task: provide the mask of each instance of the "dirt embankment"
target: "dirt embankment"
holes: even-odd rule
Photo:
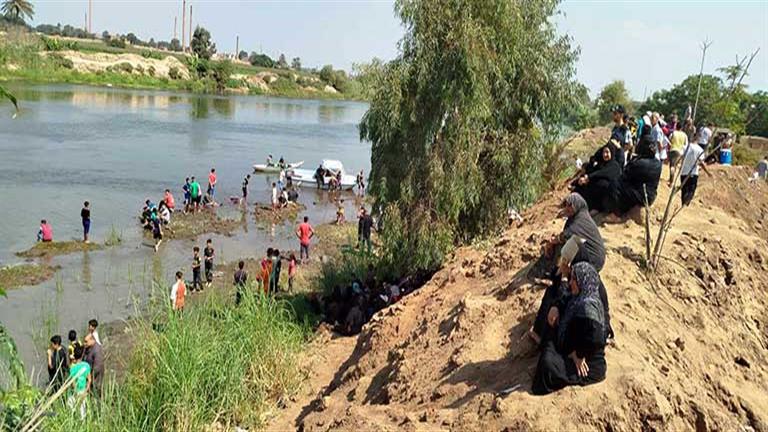
[[[73,69],[80,72],[95,73],[110,70],[119,70],[126,73],[141,74],[148,73],[152,70],[151,75],[161,78],[189,80],[190,76],[188,69],[183,63],[173,56],[166,56],[161,59],[149,58],[135,54],[86,53],[77,51],[62,51],[58,53],[72,62]],[[171,76],[171,69],[175,69],[175,75]],[[129,64],[130,69],[122,65]]]
[[[690,430],[768,431],[768,251],[764,227],[768,185],[748,183],[749,169],[716,167],[714,178],[702,177],[695,202],[681,213],[670,233],[658,277],[651,282],[639,267],[644,249],[644,228],[632,222],[601,226],[608,253],[602,276],[608,291],[616,343],[607,349],[608,375],[603,383],[582,388],[569,388],[542,398],[529,393],[538,353],[525,335],[533,319],[545,287],[537,275],[547,265],[539,262],[539,243],[562,228],[562,221],[553,218],[563,192],[551,194],[524,214],[525,221],[505,231],[489,249],[461,248],[429,283],[394,306],[377,313],[359,336],[316,348],[312,355],[325,359],[320,366],[334,371],[333,376],[309,370],[310,398],[290,404],[269,430],[297,429],[307,431],[348,430],[412,431],[423,430],[603,430],[607,431]],[[652,219],[659,218],[669,190],[662,184]],[[504,397],[502,390],[516,389]]]

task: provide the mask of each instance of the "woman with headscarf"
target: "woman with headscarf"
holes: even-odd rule
[[[589,213],[589,208],[583,197],[577,193],[571,193],[563,200],[561,214],[567,217],[563,230],[560,234],[553,237],[545,248],[545,253],[551,257],[557,248],[564,244],[574,235],[578,235],[585,242],[573,262],[587,261],[592,264],[599,272],[605,263],[605,250],[603,241],[598,228]]]
[[[604,351],[606,343],[605,319],[604,308],[599,293],[600,278],[597,272],[590,264],[581,262],[573,265],[569,284],[570,294],[562,299],[559,303],[551,308],[548,314],[548,324],[557,330],[550,333],[550,337],[543,341],[544,346],[538,364],[531,391],[538,395],[548,394],[571,385],[588,385],[604,380],[607,369]]]
[[[655,145],[652,141],[651,135],[643,133],[636,150],[636,157],[628,162],[613,194],[610,210],[623,214],[637,206],[644,206],[646,193],[649,206],[655,201],[662,168],[661,161],[655,158]]]
[[[610,199],[612,191],[615,190],[618,181],[622,174],[622,168],[616,159],[616,154],[618,150],[615,146],[609,143],[601,148],[601,160],[595,165],[588,167],[584,175],[580,176],[575,182],[573,191],[580,194],[586,201],[590,210],[594,210],[601,212],[610,207]]]
[[[547,324],[547,319],[550,308],[562,301],[569,291],[569,281],[572,266],[578,264],[577,257],[586,242],[575,234],[565,244],[561,249],[557,268],[550,277],[553,283],[546,289],[533,325],[528,334],[538,345],[548,339],[547,333],[553,331]],[[604,308],[606,339],[614,339],[614,334],[610,322],[610,316],[607,292],[603,283],[599,279],[598,293]]]

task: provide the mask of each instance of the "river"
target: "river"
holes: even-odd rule
[[[157,255],[147,246],[136,218],[145,199],[159,200],[167,187],[173,191],[178,203],[182,200],[181,187],[186,176],[195,175],[204,186],[208,171],[214,166],[218,174],[217,199],[240,194],[241,182],[254,163],[262,163],[268,154],[291,161],[305,160],[305,167],[314,168],[323,159],[341,159],[348,173],[370,169],[370,144],[359,142],[357,125],[367,108],[367,103],[241,96],[223,97],[164,92],[61,85],[36,86],[16,84],[7,86],[20,99],[21,111],[14,120],[11,104],[0,104],[0,221],[0,267],[23,261],[14,254],[33,246],[40,218],[52,223],[56,240],[78,239],[81,235],[79,212],[85,199],[92,203],[92,241],[102,242],[113,227],[122,234],[123,244],[105,250],[54,257],[53,264],[62,266],[53,279],[40,285],[9,290],[7,299],[0,299],[0,319],[16,341],[28,372],[44,373],[44,352],[51,334],[58,333],[66,340],[68,329],[76,329],[80,335],[91,317],[105,323],[132,317],[141,307],[153,278],[170,281],[176,270],[189,268],[192,247],[204,239],[164,242]],[[219,260],[231,261],[250,256],[260,256],[267,247],[296,248],[292,224],[258,228],[250,214],[233,237],[212,235]],[[300,198],[314,224],[333,221],[335,208],[323,193],[306,188]],[[257,175],[252,178],[248,201],[269,202],[271,178]],[[226,203],[219,211],[236,215],[240,210]]]

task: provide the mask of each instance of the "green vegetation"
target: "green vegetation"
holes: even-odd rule
[[[574,63],[576,55],[567,38],[558,36],[551,19],[558,3],[544,0],[526,2],[458,0],[448,7],[440,0],[415,1],[399,0],[395,6],[406,30],[397,58],[372,72],[374,91],[370,108],[360,124],[361,138],[372,142],[372,164],[370,190],[376,201],[374,208],[383,208],[380,252],[383,266],[406,271],[435,268],[453,245],[492,233],[503,224],[508,206],[530,203],[546,185],[542,178],[543,163],[552,141],[546,138],[557,131],[549,125],[558,125],[564,108],[572,98]]]
[[[0,287],[7,289],[11,289],[20,287],[37,285],[52,278],[55,272],[60,268],[46,263],[36,264],[27,263],[1,268],[0,269]]]
[[[228,235],[241,226],[242,222],[238,220],[220,218],[215,212],[206,210],[196,213],[187,213],[179,212],[175,213],[168,228],[164,229],[166,238],[173,239],[183,239],[194,238],[203,234],[214,233]]]
[[[623,106],[627,113],[634,113],[634,107],[623,80],[617,80],[610,83],[603,88],[595,102],[595,106],[599,117],[599,124],[607,124],[611,123],[612,119],[611,107],[618,104]]]
[[[114,225],[112,225],[109,232],[108,231],[107,237],[104,244],[108,247],[115,246],[121,244],[123,240],[122,232],[118,232],[118,231]]]
[[[81,241],[54,241],[52,242],[38,242],[31,248],[25,251],[16,253],[17,256],[25,258],[40,258],[67,254],[77,252],[81,252],[99,250],[104,248],[104,246],[94,243],[85,243]]]
[[[34,15],[34,7],[29,0],[4,0],[0,9],[4,15],[14,20],[23,22],[26,20],[31,20]]]
[[[738,134],[759,135],[768,137],[768,93],[761,91],[750,94],[741,80],[748,72],[742,63],[717,69],[723,74],[723,78],[712,75],[702,75],[701,88],[696,114],[696,123],[714,122],[717,126],[727,128]],[[699,82],[699,75],[691,75],[678,84],[669,89],[655,92],[640,106],[640,111],[652,110],[665,114],[676,112],[681,115],[689,104],[693,107]]]
[[[210,60],[212,55],[216,53],[216,48],[215,43],[212,42],[210,32],[203,27],[197,26],[194,33],[191,43],[191,49],[195,56],[201,59]]]
[[[135,321],[132,331],[136,336],[136,344],[123,382],[107,381],[102,403],[88,403],[88,417],[83,421],[76,412],[66,405],[63,397],[34,398],[38,403],[51,402],[50,408],[58,415],[46,418],[40,429],[54,431],[102,431],[106,430],[145,431],[193,431],[206,430],[216,424],[233,428],[237,426],[249,428],[262,426],[268,411],[280,400],[288,399],[297,389],[301,379],[296,358],[308,335],[308,329],[297,324],[296,316],[287,303],[260,295],[255,287],[249,287],[242,303],[236,307],[230,298],[220,292],[213,292],[180,314],[172,313],[165,302],[166,291],[158,292],[154,298],[161,300],[156,303],[151,322]],[[32,423],[35,413],[29,405],[16,411],[15,425]]]

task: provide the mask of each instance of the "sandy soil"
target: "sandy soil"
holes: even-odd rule
[[[644,249],[644,229],[630,221],[600,227],[609,253],[602,275],[609,294],[616,343],[607,349],[608,375],[604,383],[582,388],[571,388],[540,398],[529,393],[538,353],[526,337],[545,286],[539,277],[548,264],[540,262],[539,246],[550,234],[560,231],[563,222],[554,218],[557,204],[565,192],[552,193],[524,214],[525,221],[500,234],[494,245],[485,249],[460,248],[427,285],[395,305],[378,313],[358,337],[327,340],[307,356],[322,358],[320,366],[312,367],[303,396],[278,415],[268,430],[332,431],[339,430],[417,431],[422,430],[597,430],[614,431],[689,430],[768,431],[768,260],[764,212],[768,203],[768,184],[748,184],[749,169],[719,167],[712,178],[703,177],[694,204],[681,213],[669,235],[664,259],[656,277],[649,278],[639,266]],[[658,220],[669,190],[663,184],[651,220]]]
[[[58,53],[72,61],[74,69],[80,72],[85,72],[94,73],[107,70],[108,67],[113,67],[122,63],[129,63],[133,67],[134,73],[139,73],[136,66],[141,66],[141,70],[148,71],[150,67],[154,68],[156,77],[170,78],[169,73],[170,69],[174,67],[178,70],[181,78],[186,80],[190,78],[189,72],[186,66],[176,58],[170,55],[165,57],[161,60],[151,58],[147,58],[137,54],[86,53],[77,51],[62,51]]]

